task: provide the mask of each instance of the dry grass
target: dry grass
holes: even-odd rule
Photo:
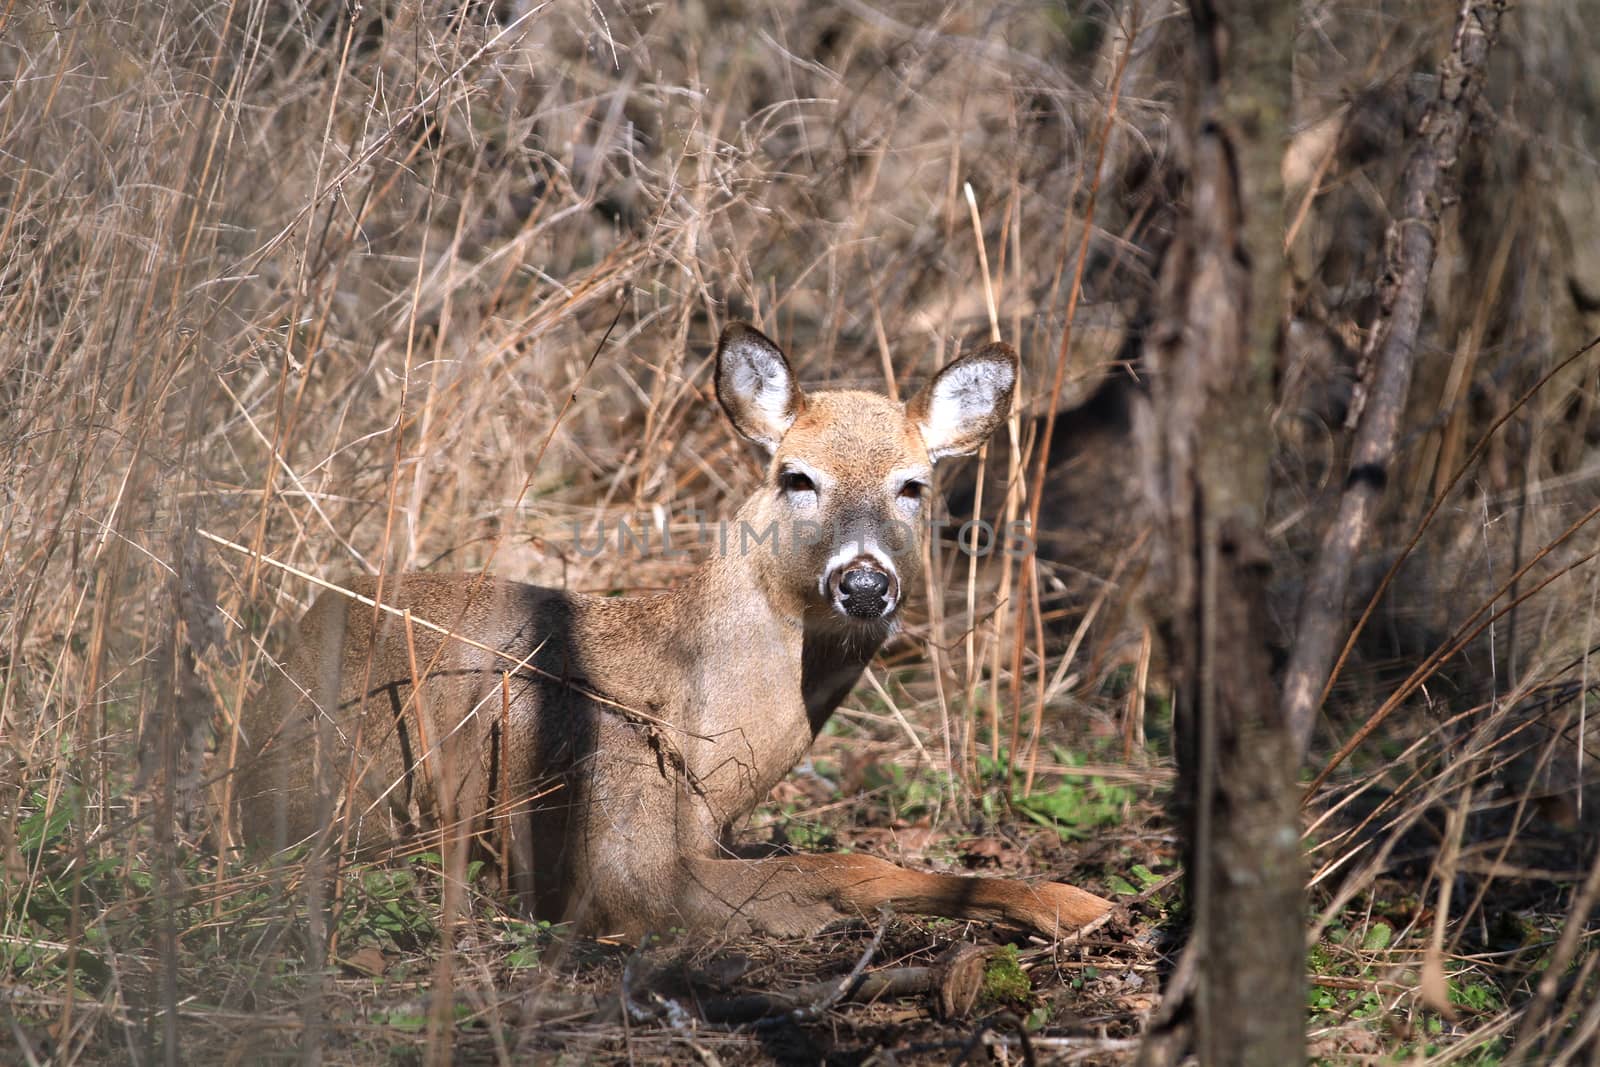
[[[755,474],[709,402],[708,343],[731,315],[757,319],[796,353],[806,377],[903,389],[988,329],[963,184],[972,186],[997,304],[1012,338],[1048,336],[1070,188],[1082,182],[1078,125],[1098,107],[1094,83],[1098,22],[1041,10],[950,10],[932,22],[889,9],[773,7],[721,33],[722,8],[372,5],[353,18],[341,4],[247,3],[13,8],[3,22],[5,195],[5,462],[3,759],[4,943],[15,994],[6,1011],[24,1056],[143,1061],[175,1048],[255,1054],[308,1041],[341,1058],[423,1040],[409,1028],[354,1021],[416,998],[437,975],[430,960],[456,958],[455,985],[499,1004],[497,988],[536,989],[510,947],[540,935],[474,897],[453,952],[439,952],[436,863],[346,884],[325,1010],[305,1010],[302,951],[269,922],[279,894],[233,852],[228,771],[240,752],[235,712],[267,673],[282,629],[317,591],[311,580],[423,567],[486,568],[584,589],[647,589],[672,583],[682,563],[575,551],[574,524],[684,522],[691,511],[724,515]],[[877,754],[853,773],[884,775],[906,810],[929,781],[939,824],[980,794],[957,786],[964,737],[908,647],[879,679],[880,708],[858,707],[847,728]],[[987,596],[938,614],[946,695],[979,685],[959,657],[968,611],[992,613]]]
[[[993,327],[1024,352],[1024,409],[990,467],[1024,472],[1073,307],[1061,405],[1079,401],[1114,362],[1164,243],[1164,170],[1178,71],[1164,8],[1144,4],[1130,53],[1125,9],[953,5],[364,4],[278,0],[80,5],[46,2],[0,7],[0,623],[0,1021],[24,1062],[257,1060],[315,1044],[332,1063],[421,1054],[438,959],[453,960],[460,1056],[744,1060],[854,1055],[884,1043],[941,1063],[984,1042],[1021,1052],[1017,1028],[933,1021],[924,1005],[841,1006],[829,1019],[771,1034],[688,1026],[693,990],[765,989],[848,973],[873,933],[863,926],[807,948],[676,946],[632,952],[553,937],[470,890],[450,944],[437,861],[347,873],[335,956],[323,978],[274,918],[292,896],[236,855],[227,801],[236,716],[320,579],[425,567],[493,571],[589,590],[659,588],[681,575],[683,561],[576,552],[573,527],[727,514],[757,474],[716,413],[706,369],[711,340],[729,317],[753,318],[786,344],[807,378],[901,390]],[[1344,738],[1480,603],[1504,606],[1558,568],[1573,567],[1440,666],[1312,803],[1319,987],[1311,1033],[1327,1056],[1502,1054],[1531,1002],[1559,1047],[1588,1047],[1595,983],[1586,930],[1594,798],[1581,804],[1596,599],[1592,528],[1584,525],[1504,592],[1493,591],[1588,508],[1594,494],[1595,362],[1584,359],[1542,389],[1472,461],[1342,680],[1331,739]],[[1083,615],[1069,568],[1036,583],[944,548],[931,602],[752,831],[856,845],[909,860],[1131,881],[1174,855],[1152,801],[1164,783],[1160,671],[1110,606],[1082,635],[1042,636],[1057,609]],[[1399,544],[1490,423],[1594,323],[1549,296],[1593,279],[1582,196],[1595,190],[1593,87],[1564,109],[1541,110],[1585,54],[1576,17],[1530,4],[1495,127],[1448,236],[1390,544]],[[1361,157],[1348,134],[1311,159],[1294,253],[1302,329],[1331,343],[1294,345],[1283,377],[1277,546],[1288,583],[1319,527],[1344,380],[1379,256],[1394,146]],[[1150,1008],[1168,944],[1142,920],[1033,958],[1038,1050],[1069,1062],[1123,1062]],[[1312,10],[1304,123],[1377,113],[1375,138],[1391,137],[1443,22],[1402,24],[1329,4]],[[1069,847],[1010,807],[1009,763],[1092,837]],[[895,926],[874,965],[926,960],[965,929]],[[986,515],[1017,515],[1048,494],[1033,475],[983,499]],[[599,1018],[565,997],[577,990],[627,1005]],[[1140,567],[1114,555],[1095,574],[1132,585]],[[1536,989],[1553,960],[1577,960],[1566,985]],[[1134,918],[1160,917],[1164,888]]]

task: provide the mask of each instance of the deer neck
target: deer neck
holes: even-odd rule
[[[685,649],[681,661],[689,664],[684,725],[697,736],[718,739],[698,746],[706,770],[740,764],[738,792],[760,796],[800,758],[823,725],[851,690],[891,629],[889,624],[867,627],[849,624],[807,595],[809,578],[794,576],[795,557],[785,554],[786,543],[747,546],[739,543],[739,522],[763,530],[769,517],[759,500],[751,500],[731,525],[726,545],[714,546],[711,557],[682,587],[675,606],[678,625],[696,647]]]
[[[810,731],[813,739],[856,684],[887,636],[888,630],[870,637],[838,632],[834,627],[818,626],[806,629],[801,658],[801,689]]]
[[[765,616],[772,631],[783,633],[785,663],[798,666],[798,692],[784,695],[803,707],[812,739],[853,687],[894,627],[890,622],[865,624],[846,620],[816,599],[816,577],[806,568],[801,553],[782,537],[789,533],[771,512],[770,497],[759,495],[747,500],[737,516],[740,529],[779,529],[780,538],[771,547],[764,545],[747,550],[722,552],[710,562],[713,567],[735,568],[734,580],[757,595],[744,597],[754,610]]]

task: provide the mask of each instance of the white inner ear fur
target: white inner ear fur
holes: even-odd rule
[[[781,356],[757,343],[741,342],[733,346],[728,355],[731,387],[734,393],[749,409],[751,417],[761,424],[747,427],[753,439],[770,449],[774,448],[793,421],[795,412],[791,410],[792,384],[790,374]]]
[[[950,366],[936,379],[931,392],[926,415],[920,426],[930,456],[934,459],[975,447],[974,435],[982,433],[988,421],[995,416],[1001,399],[1013,385],[1014,373],[1011,367],[1000,361],[976,360]]]
[[[735,369],[734,386],[769,422],[788,424],[787,411],[789,398],[788,377],[781,365],[773,361],[745,362]]]

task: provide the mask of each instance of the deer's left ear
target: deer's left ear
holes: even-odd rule
[[[995,341],[949,363],[907,405],[908,416],[918,425],[931,459],[975,453],[1008,415],[1018,372],[1018,356],[1010,346]]]

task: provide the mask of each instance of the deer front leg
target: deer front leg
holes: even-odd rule
[[[860,855],[814,854],[747,860],[694,857],[684,860],[684,877],[678,907],[692,925],[704,928],[753,929],[769,933],[795,935],[810,933],[828,922],[844,916],[871,915],[881,904],[911,914],[1010,923],[1052,938],[1083,925],[1107,912],[1113,904],[1079,888],[1057,883],[1030,884],[1015,880],[914,872],[878,859]]]

